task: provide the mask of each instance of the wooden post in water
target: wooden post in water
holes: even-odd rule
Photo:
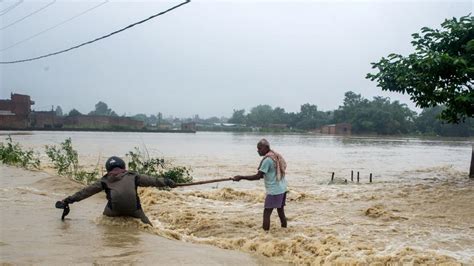
[[[369,182],[372,183],[372,173],[370,173]]]
[[[357,183],[359,183],[359,172],[357,172]]]
[[[472,148],[471,161],[470,168],[470,172],[469,176],[470,178],[474,178],[474,145],[473,143]]]
[[[351,182],[355,181],[353,179],[353,170],[351,170]]]
[[[331,182],[335,181],[334,180],[334,177],[335,173],[333,172],[332,171]]]

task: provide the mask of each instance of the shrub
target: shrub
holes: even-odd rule
[[[67,176],[71,177],[75,180],[82,182],[89,183],[97,179],[98,175],[98,170],[97,168],[92,171],[87,171],[83,170],[81,166],[79,166],[78,155],[77,151],[73,149],[71,139],[67,138],[64,142],[61,143],[59,147],[47,145],[45,146],[47,155],[51,160],[53,164],[53,168],[57,169],[58,174],[62,176]]]
[[[39,155],[35,154],[33,150],[23,150],[19,143],[13,143],[11,136],[9,135],[6,139],[6,143],[0,143],[0,162],[4,163],[9,165],[20,166],[27,169],[32,168],[39,169],[40,165]]]
[[[152,176],[159,177],[163,177],[171,179],[177,183],[187,183],[192,181],[193,179],[190,173],[190,169],[182,166],[173,166],[169,163],[166,163],[163,158],[149,158],[147,159],[139,149],[135,146],[134,151],[127,152],[126,156],[130,158],[130,160],[128,163],[128,169],[137,173]]]

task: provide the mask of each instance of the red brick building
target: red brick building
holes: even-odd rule
[[[69,116],[64,118],[64,122],[63,126],[67,128],[82,128],[101,129],[120,128],[137,129],[142,129],[144,126],[144,122],[127,117],[109,116],[78,115],[80,116]]]
[[[139,130],[144,128],[144,122],[127,117],[109,116],[98,116],[82,115],[69,117],[57,116],[55,111],[31,111],[31,107],[34,103],[28,95],[15,94],[11,94],[11,99],[4,99],[0,100],[0,129],[50,129],[57,128],[100,129],[126,129]]]
[[[34,111],[31,113],[30,120],[30,124],[31,128],[62,128],[64,123],[64,117],[60,116],[57,116],[55,111]]]
[[[30,123],[31,105],[34,105],[34,103],[28,95],[14,94],[12,92],[10,99],[0,99],[0,128],[17,129],[23,129],[28,128]]]

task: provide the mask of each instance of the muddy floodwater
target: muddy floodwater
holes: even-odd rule
[[[88,264],[92,263],[238,265],[307,264],[311,265],[328,264],[354,265],[415,264],[474,265],[474,180],[467,179],[473,139],[441,139],[319,136],[315,135],[218,133],[177,134],[73,132],[30,132],[12,135],[13,140],[40,153],[42,164],[41,171],[31,171],[0,165],[1,186],[0,191],[1,230],[0,241],[0,263],[27,264]],[[273,148],[284,156],[288,164],[287,175],[289,190],[286,209],[289,228],[280,228],[277,214],[273,214],[270,232],[266,233],[261,229],[264,194],[263,181],[224,182],[162,191],[152,188],[140,189],[142,205],[155,227],[151,227],[133,219],[102,217],[101,213],[106,201],[104,192],[71,206],[71,212],[64,223],[59,219],[61,212],[54,208],[54,202],[76,191],[82,186],[66,178],[56,176],[45,154],[44,145],[58,144],[70,136],[79,155],[80,164],[90,169],[103,165],[108,156],[124,156],[137,146],[151,157],[163,157],[177,165],[190,167],[195,181],[255,173],[260,160],[255,145],[262,136],[269,140]],[[369,173],[373,175],[373,182],[369,183]],[[334,171],[334,182],[329,182]],[[361,180],[357,184],[357,171]],[[355,174],[351,182],[351,170]]]

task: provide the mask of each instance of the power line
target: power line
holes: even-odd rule
[[[23,3],[23,0],[19,0],[18,2],[9,7],[5,9],[0,11],[0,16],[7,14],[9,12],[18,6]]]
[[[23,2],[23,0],[19,0],[19,1],[8,7],[2,10],[0,10],[0,15],[2,15],[10,10],[11,10],[16,7]]]
[[[10,49],[16,46],[32,39],[47,32],[65,24],[70,21],[83,15],[107,3],[109,1],[107,0],[103,2],[78,14],[68,19],[42,31],[27,38],[26,38],[0,50],[0,52],[2,52]]]
[[[29,17],[30,17],[43,10],[54,4],[56,1],[57,0],[53,0],[53,1],[49,3],[43,7],[31,13],[26,16],[11,23],[6,26],[0,28],[0,30],[3,30],[20,22],[24,20]]]
[[[31,61],[36,60],[47,57],[67,52],[69,51],[95,42],[109,37],[131,28],[135,26],[143,23],[156,17],[160,16],[169,12],[184,5],[189,3],[192,0],[185,0],[187,1],[181,3],[166,10],[151,16],[148,18],[129,25],[123,28],[103,36],[87,42],[74,46],[73,47],[56,52],[32,58],[12,61],[0,62],[0,64],[10,64]]]

